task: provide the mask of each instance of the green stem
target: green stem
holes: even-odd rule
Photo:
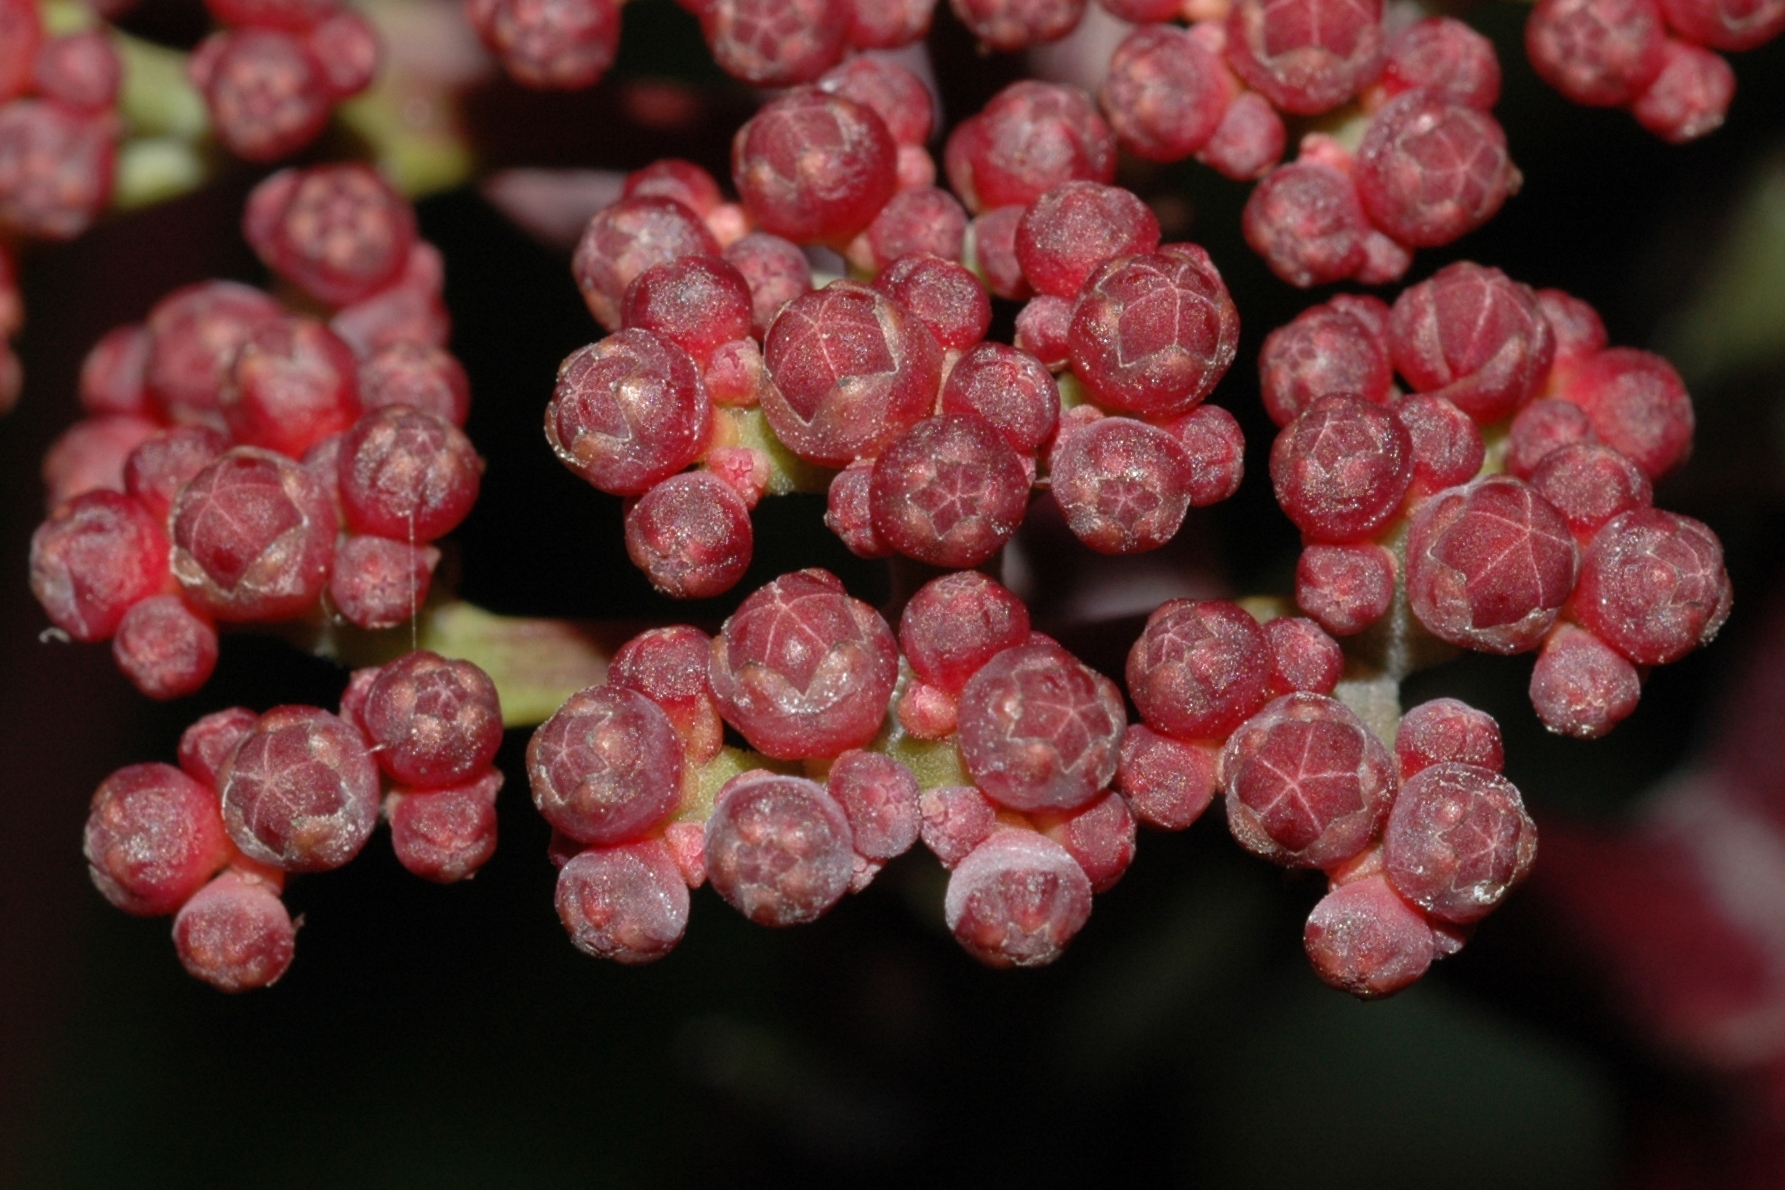
[[[449,600],[423,607],[412,627],[370,632],[347,626],[309,622],[293,630],[294,641],[347,667],[358,668],[384,664],[418,647],[450,658],[470,661],[486,671],[498,687],[506,727],[526,727],[543,722],[576,691],[605,682],[610,655],[641,627],[621,621],[577,621],[496,615],[465,601]]]

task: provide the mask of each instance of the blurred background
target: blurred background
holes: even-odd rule
[[[230,999],[183,974],[161,921],[120,915],[90,888],[78,847],[90,791],[119,765],[171,758],[181,729],[214,708],[336,701],[346,674],[267,637],[233,636],[201,696],[153,706],[131,691],[104,648],[47,643],[24,577],[28,538],[43,511],[37,461],[76,414],[74,377],[87,346],[176,286],[213,276],[266,280],[237,231],[241,200],[259,175],[237,165],[194,194],[122,217],[26,261],[25,397],[0,428],[5,566],[0,617],[0,1184],[33,1187],[750,1185],[801,1173],[855,1184],[1106,1184],[1130,1175],[1206,1187],[1785,1187],[1785,248],[1785,42],[1732,59],[1740,82],[1727,126],[1695,145],[1666,147],[1622,113],[1573,107],[1533,77],[1521,47],[1524,6],[1489,2],[1463,14],[1498,43],[1506,82],[1499,110],[1525,187],[1481,232],[1417,258],[1409,283],[1461,258],[1591,301],[1618,343],[1667,353],[1689,381],[1699,418],[1695,456],[1657,492],[1657,504],[1705,520],[1723,537],[1736,610],[1716,645],[1655,673],[1633,718],[1594,744],[1547,736],[1525,701],[1531,659],[1472,656],[1416,676],[1404,702],[1452,694],[1496,714],[1506,735],[1507,769],[1545,830],[1536,877],[1455,956],[1394,1000],[1363,1005],[1318,983],[1301,952],[1301,925],[1323,882],[1244,857],[1214,813],[1180,836],[1144,832],[1137,861],[1057,966],[1027,973],[981,970],[942,927],[943,872],[927,854],[910,853],[819,923],[782,932],[755,928],[702,888],[682,946],[655,967],[625,970],[576,953],[552,911],[553,870],[520,766],[526,733],[509,734],[498,854],[467,886],[429,886],[400,870],[380,837],[347,869],[293,882],[287,901],[304,918],[294,967],[274,989]],[[459,593],[499,613],[718,624],[736,598],[689,606],[659,600],[624,557],[620,507],[552,462],[539,423],[557,361],[596,334],[550,228],[525,232],[469,181],[420,201],[421,232],[446,253],[454,349],[474,379],[470,434],[490,463],[480,505],[456,537]],[[1010,577],[1033,593],[1037,625],[1114,674],[1148,609],[1177,594],[1289,593],[1298,541],[1263,480],[1272,428],[1258,404],[1255,359],[1264,334],[1323,297],[1278,283],[1238,237],[1245,188],[1192,164],[1165,169],[1128,162],[1120,180],[1155,202],[1169,237],[1203,243],[1224,272],[1243,317],[1240,360],[1213,396],[1247,428],[1249,477],[1236,499],[1196,513],[1166,552],[1119,564],[1082,552],[1037,508]],[[675,154],[725,175],[730,135],[755,100],[708,63],[693,19],[664,0],[633,0],[615,70],[593,91],[544,97],[469,68],[457,112],[482,177],[509,167],[630,169]],[[786,569],[822,564],[872,602],[890,593],[883,566],[852,559],[821,524],[822,497],[788,497],[757,508],[757,562],[736,597]],[[943,4],[928,46],[950,121],[1031,67],[1016,57],[982,58]],[[191,46],[206,28],[197,0],[145,0],[123,25],[169,45]],[[1068,48],[1037,67],[1068,76],[1081,68]],[[357,152],[340,133],[314,159]]]

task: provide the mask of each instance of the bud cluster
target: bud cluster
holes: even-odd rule
[[[111,641],[120,667],[145,694],[166,699],[190,693],[206,682],[218,657],[218,624],[285,621],[333,612],[364,629],[386,628],[409,620],[423,601],[440,554],[431,543],[457,526],[476,500],[483,464],[461,429],[470,401],[465,372],[443,346],[447,328],[439,253],[416,237],[412,208],[369,168],[350,165],[287,171],[268,177],[249,198],[245,233],[266,264],[310,301],[334,309],[329,321],[289,311],[262,290],[228,281],[205,282],[176,291],[154,306],[145,323],[112,330],[90,353],[82,369],[81,398],[88,417],[65,433],[44,461],[50,515],[32,539],[31,586],[53,623],[78,641]]]
[[[174,915],[173,937],[181,961],[194,976],[230,992],[272,985],[283,975],[293,957],[295,926],[281,898],[288,875],[340,868],[362,851],[383,812],[398,861],[420,877],[443,883],[469,878],[493,853],[497,836],[494,803],[503,779],[492,763],[503,733],[495,685],[479,668],[418,651],[382,667],[355,672],[337,715],[312,706],[279,706],[261,714],[239,707],[208,715],[191,726],[180,740],[177,765],[135,764],[110,775],[93,795],[83,848],[95,886],[116,906],[139,916]]]

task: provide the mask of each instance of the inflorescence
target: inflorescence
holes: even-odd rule
[[[1453,698],[1400,710],[1401,680],[1455,650],[1535,655],[1530,701],[1551,731],[1596,738],[1632,713],[1648,672],[1711,640],[1731,608],[1720,542],[1703,523],[1653,507],[1654,487],[1689,455],[1694,411],[1681,379],[1660,356],[1612,346],[1590,306],[1465,261],[1394,297],[1337,294],[1268,335],[1259,362],[1275,498],[1303,538],[1292,601],[1175,599],[1153,611],[1115,683],[1031,625],[1029,609],[988,572],[1044,491],[1081,542],[1105,555],[1152,551],[1242,484],[1245,441],[1234,415],[1208,400],[1237,357],[1240,314],[1207,250],[1166,239],[1154,210],[1116,180],[1118,150],[1152,162],[1195,161],[1247,183],[1243,238],[1287,284],[1385,284],[1490,219],[1521,184],[1494,109],[1501,79],[1492,44],[1460,21],[1351,0],[1100,0],[1126,23],[1099,95],[1038,79],[1013,83],[938,139],[925,81],[884,55],[927,34],[934,0],[687,0],[720,67],[774,93],[735,133],[728,191],[699,165],[666,159],[633,172],[581,235],[571,272],[604,337],[564,359],[545,409],[545,442],[566,468],[624,501],[627,553],[665,595],[701,599],[738,584],[755,552],[751,512],[765,495],[824,492],[827,524],[853,553],[942,569],[888,619],[823,570],[798,570],[749,593],[715,636],[690,625],[650,628],[611,654],[605,682],[576,692],[531,735],[525,763],[533,804],[552,827],[558,915],[578,949],[627,964],[660,960],[680,941],[701,884],[759,925],[809,923],[921,841],[949,874],[941,912],[962,947],[993,967],[1054,962],[1135,857],[1140,828],[1185,830],[1219,797],[1234,840],[1264,860],[1326,876],[1303,939],[1320,978],[1364,998],[1395,993],[1458,948],[1533,866],[1537,831],[1504,767],[1498,724]],[[184,287],[92,348],[79,380],[84,414],[44,460],[49,515],[32,541],[31,585],[54,626],[79,641],[110,641],[120,669],[151,698],[192,694],[213,671],[221,625],[414,626],[425,612],[439,548],[477,500],[483,464],[464,431],[470,384],[449,351],[441,254],[419,237],[411,204],[373,167],[336,162],[274,172],[248,198],[242,233],[289,297],[224,280]],[[175,949],[192,974],[230,991],[272,984],[292,962],[294,925],[280,898],[287,875],[341,867],[385,819],[403,866],[440,883],[468,879],[494,852],[503,673],[414,650],[351,676],[339,708],[227,709],[189,728],[178,761],[120,769],[94,794],[84,850],[100,892],[128,913],[174,916]],[[0,0],[0,406],[21,383],[6,340],[23,321],[10,242],[78,235],[110,201],[121,64],[104,32],[47,34],[29,0]],[[1785,27],[1785,2],[1737,9],[1689,0],[1538,0],[1526,36],[1539,74],[1577,102],[1622,107],[1669,141],[1703,136],[1723,119],[1734,78],[1715,50],[1752,49]],[[337,103],[373,82],[381,47],[370,23],[332,0],[208,0],[223,26],[185,60],[221,144],[248,161],[275,162],[317,141]],[[621,24],[614,0],[466,0],[466,18],[514,79],[534,88],[584,88],[613,64]],[[985,48],[1006,52],[1067,36],[1086,1],[950,0]],[[989,340],[995,300],[1020,304],[1011,343]]]

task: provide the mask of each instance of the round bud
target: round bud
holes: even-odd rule
[[[250,197],[244,220],[244,234],[267,266],[314,298],[335,307],[361,301],[400,279],[416,241],[415,215],[408,201],[371,167],[357,163],[339,163],[279,172],[262,182]]]
[[[1034,967],[1054,962],[1089,918],[1093,891],[1089,878],[1064,846],[1030,830],[1000,830],[972,850],[951,873],[945,896],[945,919],[960,945],[981,961],[993,967]]]
[[[502,717],[496,687],[484,671],[468,661],[451,661],[424,650],[412,652],[383,667],[367,692],[357,719],[372,742],[379,766],[402,784],[426,789],[466,783],[492,763],[502,740]]]
[[[1717,534],[1696,520],[1656,509],[1640,509],[1617,516],[1597,532],[1584,553],[1574,603],[1574,618],[1637,665],[1670,664],[1713,638],[1729,615],[1732,593]]]
[[[833,477],[827,491],[827,508],[824,519],[826,526],[832,530],[852,553],[861,558],[880,558],[889,556],[894,551],[880,540],[874,529],[870,496],[874,464],[866,459],[853,463]]]
[[[236,443],[261,447],[299,458],[316,443],[351,426],[360,413],[356,361],[351,349],[322,323],[306,318],[281,318],[260,326],[249,335],[237,352],[219,397],[224,418]]]
[[[751,333],[759,339],[765,338],[774,319],[784,305],[812,289],[812,276],[809,264],[798,246],[782,238],[762,232],[751,232],[726,248],[723,257],[734,266],[745,279],[750,290],[752,307]]]
[[[867,227],[896,189],[896,146],[884,123],[873,110],[845,97],[813,88],[798,88],[768,103],[738,130],[732,146],[732,176],[742,201],[763,231],[800,243],[823,243],[839,246]]]
[[[112,653],[119,668],[144,695],[161,701],[196,693],[210,677],[218,660],[219,644],[217,630],[209,619],[189,608],[178,595],[161,594],[136,602],[122,618],[112,641]]]
[[[235,447],[208,465],[180,490],[169,515],[172,542],[171,567],[187,598],[217,619],[230,622],[279,620],[303,616],[315,606],[327,582],[334,550],[337,513],[331,495],[312,473],[288,458],[251,447]]]
[[[1185,739],[1223,739],[1265,702],[1274,662],[1263,628],[1238,605],[1222,600],[1171,600],[1155,610],[1127,656],[1126,675],[1128,690],[1146,723],[1156,730]]]
[[[1486,457],[1485,442],[1474,420],[1444,397],[1415,393],[1394,402],[1393,410],[1396,417],[1407,430],[1411,441],[1414,473],[1411,491],[1416,500],[1428,494],[1467,482],[1479,475]]]
[[[1381,875],[1374,875],[1338,886],[1328,893],[1311,913],[1304,932],[1304,944],[1315,972],[1325,983],[1365,1000],[1392,995],[1420,979],[1438,954],[1434,931],[1420,912],[1405,902]]]
[[[1580,556],[1567,524],[1551,505],[1522,481],[1501,474],[1442,492],[1420,507],[1411,520],[1406,547],[1406,589],[1414,613],[1430,632],[1449,643],[1480,651],[1509,654],[1536,648],[1574,589]]]
[[[358,382],[362,407],[370,410],[403,404],[435,415],[462,429],[469,411],[470,397],[468,377],[459,361],[446,350],[423,343],[402,341],[381,348],[359,367]]]
[[[776,436],[801,458],[831,466],[845,466],[856,458],[876,456],[898,435],[931,413],[941,381],[941,351],[934,337],[922,323],[875,289],[849,282],[838,282],[790,302],[776,319],[765,342],[765,361],[774,383],[763,394],[763,410]]]
[[[221,424],[220,395],[236,353],[255,329],[282,316],[280,304],[262,291],[230,281],[207,281],[183,288],[161,299],[150,311],[146,324],[152,343],[145,367],[145,386],[154,405],[168,420],[178,423],[199,422]]]
[[[1152,253],[1160,243],[1159,221],[1145,204],[1129,190],[1092,181],[1073,180],[1054,188],[1034,201],[1018,223],[1015,250],[1025,276],[1037,292],[1068,298],[1074,297],[1094,269],[1113,257]]]
[[[559,871],[556,898],[557,912],[574,945],[584,953],[634,966],[662,959],[682,938],[690,909],[689,892],[669,848],[659,840],[648,840],[627,845],[591,848],[572,857]]]
[[[357,531],[403,540],[429,542],[456,528],[476,502],[483,465],[469,439],[455,426],[434,414],[396,405],[367,413],[342,439],[338,463],[339,495],[348,524]]]
[[[1101,406],[1146,417],[1163,417],[1186,412],[1208,395],[1230,366],[1237,350],[1238,314],[1224,283],[1206,252],[1193,245],[1168,245],[1157,254],[1115,259],[1101,266],[1088,278],[1070,319],[1069,346],[1073,368]]]
[[[83,850],[93,882],[108,901],[127,912],[145,917],[174,913],[227,861],[231,848],[224,832],[216,793],[173,766],[162,764],[137,764],[116,771],[95,791],[86,823]]]
[[[632,281],[651,267],[696,255],[717,255],[720,247],[700,215],[673,199],[658,197],[625,198],[595,213],[577,244],[571,267],[585,301],[597,321],[610,332],[620,328],[623,295]]]
[[[1601,352],[1575,369],[1557,395],[1586,411],[1597,439],[1631,459],[1652,479],[1659,479],[1685,460],[1690,453],[1695,422],[1691,400],[1676,370],[1663,358],[1637,349],[1613,348]]]
[[[1122,147],[1144,159],[1167,163],[1181,160],[1203,147],[1219,126],[1236,90],[1218,54],[1188,32],[1169,24],[1143,24],[1129,33],[1112,54],[1100,94],[1101,105]]]
[[[546,438],[562,463],[600,490],[620,495],[639,495],[693,463],[707,442],[709,402],[698,368],[686,351],[644,329],[627,329],[577,351],[563,361],[545,420]]]
[[[1670,143],[1681,144],[1705,136],[1722,125],[1734,96],[1736,79],[1733,69],[1724,57],[1695,43],[1669,39],[1664,44],[1662,69],[1630,109],[1641,125]],[[1785,6],[1773,5],[1773,10],[1785,16]]]
[[[1424,768],[1401,787],[1383,834],[1385,873],[1398,892],[1439,918],[1465,925],[1486,916],[1530,869],[1536,853],[1536,828],[1524,808],[1517,788],[1494,772],[1464,764],[1444,763]]]
[[[1133,553],[1156,549],[1174,538],[1191,501],[1195,462],[1176,435],[1128,417],[1101,417],[1061,438],[1050,460],[1054,496],[1077,538],[1099,553]]]
[[[842,809],[850,827],[853,849],[858,855],[882,862],[904,853],[917,841],[920,831],[919,787],[916,778],[906,766],[882,753],[853,750],[842,755],[831,767],[826,790]]]
[[[621,314],[623,327],[645,329],[685,350],[703,369],[721,344],[748,337],[751,332],[752,301],[749,283],[737,268],[720,257],[693,254],[652,266],[633,279],[624,292]]]
[[[400,864],[410,873],[438,883],[452,883],[471,878],[495,852],[498,822],[494,802],[503,782],[502,774],[492,769],[467,784],[424,790],[403,790],[392,797],[386,813],[390,823],[393,850]]]
[[[922,586],[906,605],[900,621],[899,644],[920,680],[957,695],[970,677],[995,655],[1026,642],[1030,633],[1030,617],[1024,604],[996,581],[976,571],[963,571],[938,578]]]
[[[1113,181],[1116,162],[1115,137],[1086,94],[1073,87],[1023,79],[999,91],[979,114],[959,123],[951,133],[945,149],[945,163],[950,183],[970,211],[980,213],[1004,206],[1025,206],[1060,184],[1076,178],[1104,183]]]
[[[1455,17],[1426,17],[1403,29],[1387,42],[1385,64],[1378,84],[1388,97],[1419,88],[1432,89],[1450,102],[1489,112],[1498,101],[1501,87],[1501,71],[1493,42]]]
[[[1059,40],[1069,34],[1078,26],[1086,8],[1086,0],[950,0],[950,8],[979,41],[983,51],[1013,52]]]
[[[1591,106],[1627,106],[1636,100],[1660,72],[1664,56],[1665,30],[1656,0],[1538,0],[1526,24],[1525,41],[1529,60],[1539,76],[1574,102]]]
[[[1641,695],[1642,675],[1633,664],[1592,633],[1563,622],[1547,637],[1532,674],[1528,690],[1532,706],[1545,727],[1555,733],[1582,739],[1601,738],[1635,710]]]
[[[136,502],[118,492],[89,491],[59,506],[32,534],[30,558],[31,590],[53,623],[79,641],[101,641],[111,637],[132,605],[163,590],[167,574],[167,540],[154,519]]]
[[[924,791],[920,798],[920,836],[924,844],[936,857],[945,870],[952,870],[976,847],[991,835],[997,824],[998,808],[979,790],[972,786],[948,786]]]
[[[986,292],[974,275],[961,265],[932,255],[906,255],[894,260],[873,285],[922,322],[945,350],[964,351],[983,341],[991,322],[992,312]]]
[[[528,3],[524,0],[474,0],[466,5],[466,14],[483,43],[498,57],[508,75],[524,86],[540,89],[572,90],[592,86],[607,72],[617,52],[621,26],[619,7],[613,0],[559,0],[550,4]]]
[[[747,571],[753,554],[753,532],[748,509],[735,489],[709,470],[675,475],[651,488],[626,512],[625,539],[629,558],[643,571],[657,590],[673,598],[708,598],[732,589]]]
[[[1223,751],[1222,763],[1229,827],[1237,841],[1256,854],[1286,866],[1328,868],[1364,851],[1389,811],[1397,785],[1394,759],[1357,716],[1335,698],[1297,693],[1273,701],[1234,732]]]
[[[1286,426],[1314,401],[1330,395],[1353,395],[1378,404],[1388,404],[1394,377],[1385,340],[1377,328],[1387,322],[1388,310],[1377,298],[1345,297],[1312,307],[1266,336],[1259,360],[1260,384],[1266,410],[1278,426]]]
[[[580,842],[606,846],[637,839],[664,818],[679,803],[684,763],[682,748],[671,720],[651,700],[631,690],[607,686],[586,688],[572,697],[535,732],[528,744],[526,762],[533,799],[541,814],[561,833]]]
[[[1324,694],[1332,694],[1342,675],[1344,656],[1338,643],[1311,620],[1299,617],[1280,616],[1262,625],[1273,654],[1273,670],[1269,695],[1274,698],[1297,691]]]
[[[1392,100],[1374,115],[1357,150],[1355,182],[1364,210],[1377,228],[1408,248],[1446,245],[1487,222],[1522,182],[1508,155],[1504,131],[1491,115],[1446,101],[1431,92],[1415,89]]]
[[[1505,460],[1506,471],[1527,481],[1538,466],[1549,454],[1566,446],[1597,441],[1590,419],[1579,406],[1566,401],[1546,398],[1530,402],[1513,419],[1508,433]]]
[[[335,716],[314,707],[284,706],[265,712],[224,763],[219,776],[224,825],[235,844],[250,858],[294,873],[338,868],[358,854],[376,825],[379,811],[379,772],[358,729]]]
[[[1401,776],[1404,781],[1426,768],[1442,763],[1456,763],[1497,772],[1504,767],[1504,750],[1499,728],[1492,716],[1453,698],[1440,698],[1420,704],[1408,710],[1401,718],[1394,741]]]
[[[932,565],[955,569],[974,567],[999,551],[1021,524],[1028,502],[1029,478],[1015,453],[993,428],[975,417],[943,417],[925,419],[896,439],[875,462],[870,485],[870,506],[876,538],[894,550]]]
[[[1300,530],[1314,540],[1340,543],[1358,541],[1373,535],[1395,516],[1411,483],[1413,471],[1412,442],[1406,428],[1387,410],[1355,396],[1332,396],[1313,403],[1279,434],[1271,450],[1270,472],[1279,505]]]
[[[1251,192],[1242,215],[1242,230],[1247,243],[1262,257],[1277,276],[1289,284],[1304,288],[1349,278],[1365,268],[1368,255],[1366,241],[1371,230],[1351,176],[1325,163],[1303,160],[1273,170]]]
[[[16,99],[0,107],[0,226],[16,237],[68,240],[86,230],[104,210],[112,193],[115,152],[110,121],[86,114],[47,97],[43,99]]]
[[[1136,848],[1137,819],[1126,799],[1120,793],[1110,792],[1063,819],[1053,820],[1051,815],[1042,833],[1064,847],[1090,880],[1094,892],[1101,893],[1117,884],[1132,862]]]
[[[703,32],[717,65],[733,77],[758,87],[782,87],[816,80],[842,57],[849,20],[847,0],[705,0],[700,14]]]
[[[1141,822],[1162,830],[1186,829],[1206,810],[1220,786],[1218,775],[1220,748],[1210,743],[1191,743],[1163,735],[1142,724],[1128,727],[1122,745],[1117,784]]]
[[[755,770],[732,779],[721,791],[706,826],[706,856],[709,879],[720,896],[752,921],[767,926],[787,926],[813,921],[829,909],[847,891],[854,866],[851,829],[843,810],[817,782]]]
[[[1463,261],[1450,265],[1426,281],[1403,291],[1393,306],[1388,339],[1395,366],[1417,391],[1444,397],[1483,425],[1504,419],[1538,393],[1549,375],[1554,353],[1554,335],[1531,290],[1500,271]]]
[[[1327,111],[1353,96],[1380,71],[1382,52],[1382,8],[1380,0],[1238,0],[1229,11],[1226,23],[1226,58],[1240,78],[1282,111],[1305,115]]]
[[[202,91],[216,135],[231,152],[248,161],[271,162],[296,152],[322,134],[334,96],[322,66],[301,39],[281,30],[250,27],[213,34],[187,61],[187,77]]]
[[[1197,159],[1229,178],[1238,181],[1256,180],[1270,172],[1281,159],[1287,142],[1287,131],[1281,117],[1267,99],[1255,92],[1243,90],[1226,108],[1215,131],[1196,154]]]
[[[225,992],[236,992],[273,985],[289,967],[294,951],[295,927],[275,888],[256,876],[229,869],[194,894],[175,916],[173,935],[176,951],[188,973]]]
[[[863,234],[874,266],[883,269],[899,258],[915,254],[934,256],[946,261],[958,261],[961,257],[968,216],[958,199],[944,190],[931,186],[920,186],[900,190],[887,201]]]
[[[848,597],[838,579],[824,571],[809,570],[783,576],[750,595],[730,617],[712,647],[708,681],[725,720],[740,731],[754,748],[780,760],[835,756],[871,741],[885,717],[897,677],[897,643],[885,622],[870,606]]]
[[[999,432],[1012,449],[1022,454],[1033,454],[1051,437],[1058,422],[1060,403],[1056,381],[1046,367],[1034,356],[1002,343],[985,342],[975,345],[957,360],[942,388],[941,405],[944,415],[977,416]]]
[[[962,689],[958,711],[961,755],[980,788],[996,801],[1015,810],[1069,810],[1087,803],[1114,780],[1126,717],[1116,686],[1050,641],[1035,640],[1001,652],[980,668]]]
[[[1395,564],[1392,554],[1372,542],[1342,545],[1313,544],[1305,547],[1298,561],[1295,580],[1297,606],[1333,636],[1355,635],[1379,621],[1389,610],[1395,591]]]
[[[1614,516],[1651,504],[1653,487],[1635,463],[1613,449],[1603,445],[1581,443],[1549,453],[1529,477],[1533,489],[1550,502],[1582,539],[1589,537]]]
[[[428,598],[434,571],[442,552],[434,547],[371,535],[354,535],[343,538],[338,544],[326,591],[335,611],[353,625],[371,631],[404,625],[417,617]]]
[[[706,676],[712,638],[689,624],[649,630],[623,644],[610,659],[608,680],[611,685],[637,691],[659,705],[675,721],[679,721],[710,705]]]

